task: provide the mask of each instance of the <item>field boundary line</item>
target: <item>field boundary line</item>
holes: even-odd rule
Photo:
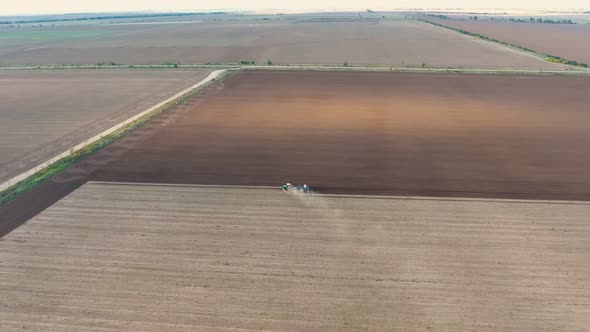
[[[359,199],[381,199],[404,200],[442,201],[488,202],[509,203],[546,204],[571,205],[590,205],[590,201],[560,200],[546,200],[524,199],[488,198],[452,197],[418,196],[373,195],[334,194],[310,193],[310,196],[326,197],[341,198],[346,199],[350,198]],[[274,186],[260,186],[238,185],[217,185],[195,184],[160,183],[138,182],[97,181],[89,181],[85,184],[111,186],[119,186],[174,187],[202,188],[237,189],[270,190],[280,191],[280,185]]]
[[[229,63],[231,64],[218,64],[214,65],[200,64],[180,64],[176,66],[160,65],[106,65],[102,66],[92,65],[63,65],[59,66],[55,65],[33,66],[0,66],[0,71],[39,70],[90,70],[129,69],[134,70],[157,69],[170,69],[174,70],[191,69],[214,69],[237,70],[287,70],[330,71],[353,72],[387,72],[410,73],[430,73],[434,74],[445,73],[468,74],[480,74],[535,75],[557,75],[586,76],[590,75],[590,70],[583,67],[561,64],[565,67],[569,66],[576,69],[569,70],[533,69],[503,68],[481,68],[449,67],[420,67],[410,66],[406,67],[377,65],[356,65],[352,64],[347,66],[335,64],[287,64],[265,65],[243,65]],[[523,55],[532,57],[544,62],[550,62],[536,54],[528,53],[523,50],[506,46],[502,44],[498,45]],[[436,26],[441,29],[449,29],[455,31],[451,28],[441,27]],[[431,22],[424,21],[423,23],[431,24]]]
[[[101,185],[110,186],[108,185],[117,186],[145,186],[168,187],[187,187],[206,188],[243,189],[281,189],[280,185],[274,186],[261,186],[239,185],[218,185],[196,184],[165,183],[161,183],[139,182],[129,182],[107,181],[98,181],[93,180],[86,182],[89,184]]]
[[[492,75],[525,75],[529,76],[550,75],[590,76],[590,71],[582,69],[576,70],[547,70],[525,69],[487,69],[483,68],[479,69],[463,68],[449,68],[427,67],[423,68],[415,67],[387,67],[355,66],[307,65],[273,65],[269,66],[261,65],[251,65],[238,68],[241,70],[266,70],[270,71],[274,70],[293,71],[312,71],[335,72],[364,72],[369,73],[373,72],[390,73],[412,73],[435,74],[469,74]]]
[[[90,138],[36,166],[16,176],[15,176],[0,184],[0,192],[7,190],[22,181],[57,162],[62,159],[70,156],[86,147],[119,130],[139,119],[159,109],[169,103],[214,80],[227,71],[224,69],[212,71],[207,77],[202,80],[149,108],[139,113],[124,121],[119,123],[108,129]]]

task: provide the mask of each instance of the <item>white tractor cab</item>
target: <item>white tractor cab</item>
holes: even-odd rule
[[[280,188],[284,191],[296,192],[307,193],[308,193],[312,191],[311,186],[310,188],[307,184],[299,185],[295,186],[290,183],[286,183]]]

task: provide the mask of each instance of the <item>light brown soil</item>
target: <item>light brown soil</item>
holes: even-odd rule
[[[563,69],[563,66],[549,63],[503,48],[423,23],[407,20],[367,22],[298,23],[278,20],[270,21],[206,22],[182,24],[116,25],[91,25],[80,27],[55,27],[53,31],[81,29],[106,33],[96,37],[70,39],[43,43],[24,43],[0,49],[0,64],[92,64],[101,62],[158,64],[165,62],[194,63],[235,63],[245,60],[266,63],[268,59],[277,64],[357,64],[395,66],[475,67],[480,68]]]
[[[39,71],[0,71],[0,183],[32,168],[148,108],[203,79],[209,72],[204,70],[145,70],[97,70]]]
[[[478,22],[466,20],[444,20],[427,18],[430,20],[448,26],[468,31],[473,33],[477,33],[502,41],[521,46],[543,53],[556,56],[590,65],[590,24],[541,24],[498,22],[484,21]]]
[[[590,204],[501,202],[484,200],[451,200],[293,196],[276,189],[252,189],[102,184],[88,183],[0,241],[0,326],[6,330],[163,330],[186,331],[224,329],[266,330],[475,331],[571,331],[584,330],[590,323],[589,259]]]

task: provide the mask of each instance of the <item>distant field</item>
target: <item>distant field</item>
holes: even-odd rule
[[[565,69],[562,65],[553,64],[501,47],[423,23],[404,19],[380,20],[374,18],[359,20],[338,16],[328,19],[310,15],[289,20],[251,20],[154,23],[139,22],[80,26],[60,26],[44,28],[11,28],[7,30],[11,39],[16,39],[19,43],[0,46],[0,65],[76,64],[115,63],[131,64],[194,63],[237,63],[241,61],[254,61],[261,64],[270,60],[276,64],[335,64],[399,66],[411,66],[546,69]],[[82,28],[85,33],[96,32],[94,36],[78,36]],[[56,40],[47,41],[39,40],[50,36]]]
[[[0,71],[0,183],[33,167],[91,137],[173,95],[177,92],[203,79],[207,75],[207,71],[177,70],[103,70],[97,71],[87,70],[67,71]]]
[[[441,24],[475,33],[481,34],[495,39],[531,49],[543,53],[556,56],[590,65],[590,24],[535,24],[503,22],[460,20],[448,20],[432,18],[429,17],[428,20]]]
[[[403,199],[383,197],[293,196],[274,189],[218,188],[186,186],[155,186],[88,183],[0,240],[0,325],[4,330],[101,331],[194,331],[198,330],[337,331],[583,331],[590,325],[590,240],[590,203],[562,203],[474,200]]]
[[[53,42],[71,39],[86,38],[99,36],[109,34],[109,31],[89,30],[42,30],[20,31],[12,30],[10,31],[0,33],[0,43],[3,47],[21,45],[27,45],[33,43],[42,43]]]

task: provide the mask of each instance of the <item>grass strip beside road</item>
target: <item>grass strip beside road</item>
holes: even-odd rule
[[[216,82],[221,80],[226,76],[228,72],[226,72],[216,78],[202,85],[188,93],[167,103],[147,114],[137,119],[125,126],[113,132],[102,137],[98,140],[78,150],[73,152],[68,156],[63,158],[3,191],[0,192],[0,206],[6,204],[42,183],[46,181],[53,176],[65,170],[72,165],[95,153],[157,116],[183,102],[203,89]]]
[[[336,72],[379,72],[402,73],[417,73],[440,74],[478,74],[501,75],[558,75],[581,76],[588,76],[590,71],[581,69],[577,70],[547,70],[525,69],[479,69],[448,67],[388,67],[366,66],[356,66],[350,65],[346,66],[328,65],[284,65],[262,66],[253,65],[240,68],[243,70],[273,70],[296,71],[313,71]]]
[[[418,21],[454,31],[468,36],[487,41],[498,44],[515,49],[519,50],[538,57],[544,60],[549,62],[556,63],[583,68],[588,68],[588,64],[578,62],[574,60],[565,59],[561,57],[540,52],[521,46],[513,44],[499,40],[477,33],[475,33],[441,24],[429,21],[421,18],[417,18]]]

